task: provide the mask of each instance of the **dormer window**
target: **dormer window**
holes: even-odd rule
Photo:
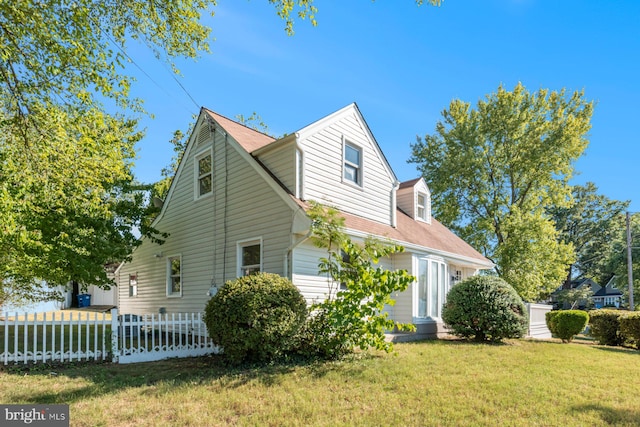
[[[423,193],[417,193],[416,210],[416,219],[418,219],[426,222],[430,222],[429,219],[430,212],[429,205],[429,199],[427,194]]]
[[[344,158],[343,177],[345,181],[362,187],[362,150],[359,146],[354,145],[347,141],[344,141]]]

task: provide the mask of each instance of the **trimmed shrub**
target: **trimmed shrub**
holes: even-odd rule
[[[549,329],[553,335],[561,339],[565,343],[571,342],[576,335],[583,331],[589,321],[589,315],[587,312],[580,310],[561,310],[547,313],[546,318]]]
[[[623,315],[619,317],[620,334],[624,337],[630,338],[634,341],[636,348],[640,349],[640,312],[628,312]]]
[[[624,341],[624,337],[620,334],[619,327],[619,317],[626,312],[625,311],[600,309],[598,310],[593,310],[589,312],[590,335],[594,337],[598,342],[600,344],[605,345],[616,346],[621,345]]]
[[[442,317],[445,324],[454,335],[466,338],[472,338],[479,342],[486,341],[498,342],[506,338],[521,338],[527,333],[528,317],[526,308],[522,300],[512,286],[502,279],[494,276],[473,276],[455,285],[448,294],[446,303],[443,308]]]
[[[278,359],[297,347],[297,337],[307,316],[307,309],[305,300],[297,288],[287,279],[275,274],[260,273],[228,281],[225,285],[207,304],[205,310],[205,321],[210,336],[215,343],[222,346],[224,356],[230,363],[253,362],[263,362]]]
[[[549,330],[552,334],[553,336],[557,336],[557,324],[556,320],[557,316],[560,312],[560,310],[554,310],[546,313],[545,316],[546,323]]]

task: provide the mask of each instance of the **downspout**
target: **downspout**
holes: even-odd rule
[[[400,182],[396,180],[393,184],[393,185],[391,193],[391,225],[393,228],[397,228],[397,191],[399,187],[400,183]]]
[[[304,151],[299,142],[299,133],[295,133],[296,161],[296,183],[295,196],[301,200],[305,200],[304,193],[304,165],[305,155]]]

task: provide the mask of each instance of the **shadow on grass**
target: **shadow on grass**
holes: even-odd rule
[[[582,405],[571,408],[575,411],[580,412],[594,412],[598,413],[603,422],[610,425],[638,425],[640,418],[640,410],[623,409],[613,408],[597,404],[590,404],[588,405]]]
[[[43,389],[41,385],[35,386],[27,392],[11,397],[17,402],[39,404],[72,403],[123,391],[127,389],[154,386],[173,388],[183,385],[196,385],[216,383],[221,387],[234,389],[253,382],[269,387],[280,385],[285,375],[302,368],[313,377],[321,377],[333,372],[343,372],[347,370],[355,375],[364,368],[361,364],[347,363],[352,357],[337,361],[312,361],[304,360],[289,362],[232,366],[226,363],[222,357],[213,355],[194,358],[172,359],[162,361],[130,364],[94,363],[76,363],[64,365],[60,364],[16,365],[4,367],[0,372],[10,375],[46,378],[55,377],[74,379],[82,379],[91,383],[83,387],[62,390]],[[359,359],[371,358],[376,356],[361,355]]]

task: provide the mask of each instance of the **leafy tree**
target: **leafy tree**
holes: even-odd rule
[[[436,124],[435,133],[418,139],[412,146],[412,155],[409,162],[416,164],[432,190],[433,215],[482,252],[496,264],[496,273],[511,283],[524,300],[536,300],[556,288],[566,276],[566,266],[572,262],[573,251],[570,245],[557,241],[558,234],[546,210],[549,206],[567,206],[570,189],[568,183],[573,171],[573,164],[582,154],[588,143],[586,138],[594,104],[585,100],[582,92],[551,91],[543,89],[531,94],[520,82],[511,92],[499,86],[497,91],[478,102],[475,108],[460,100],[454,100],[442,114],[443,120]]]
[[[39,280],[45,280],[51,285],[64,285],[71,280],[106,287],[113,283],[107,278],[103,265],[126,259],[139,241],[132,228],[140,226],[143,233],[155,238],[154,231],[144,226],[141,221],[148,213],[143,203],[144,189],[135,185],[131,171],[135,143],[141,135],[134,130],[135,123],[118,116],[109,116],[95,109],[80,109],[50,105],[43,109],[32,105],[33,122],[41,123],[37,133],[29,136],[30,150],[25,151],[16,139],[21,138],[10,132],[0,133],[0,253],[0,294],[14,301],[25,299],[35,301],[53,296],[41,288]]]
[[[609,256],[602,268],[604,281],[601,279],[603,284],[607,282],[613,277],[613,281],[617,289],[623,292],[624,297],[628,300],[628,266],[627,251],[626,228],[626,219],[622,219],[624,228],[616,238],[614,238]],[[634,296],[634,302],[636,307],[640,307],[640,242],[640,214],[631,214],[632,254],[632,260]]]
[[[581,301],[586,301],[586,306],[592,305],[592,300],[593,292],[590,288],[586,287],[584,288],[562,289],[554,294],[553,299],[559,304],[560,308],[565,308],[571,310],[576,309]]]
[[[315,304],[310,308],[311,316],[304,341],[305,351],[322,357],[338,357],[351,351],[355,348],[366,349],[371,347],[389,352],[393,347],[393,343],[385,341],[385,332],[397,328],[411,331],[412,325],[400,324],[388,318],[388,313],[384,311],[385,305],[394,305],[395,301],[391,297],[391,293],[404,291],[415,278],[405,270],[392,271],[376,266],[381,258],[391,256],[404,250],[401,246],[386,244],[374,239],[368,239],[362,244],[355,243],[343,233],[343,219],[335,209],[316,204],[308,212],[313,222],[312,228],[315,245],[328,250],[328,256],[321,259],[319,267],[321,272],[328,275],[330,287],[328,297],[325,301]]]
[[[568,206],[552,206],[548,210],[553,219],[560,234],[559,238],[565,243],[572,243],[576,254],[576,262],[569,265],[564,287],[569,290],[574,271],[583,276],[597,278],[601,280],[608,280],[611,276],[611,272],[607,271],[606,264],[615,249],[615,243],[625,232],[624,213],[630,203],[610,199],[603,195],[598,194],[596,185],[590,181],[583,186],[577,185],[572,188],[572,204]]]

